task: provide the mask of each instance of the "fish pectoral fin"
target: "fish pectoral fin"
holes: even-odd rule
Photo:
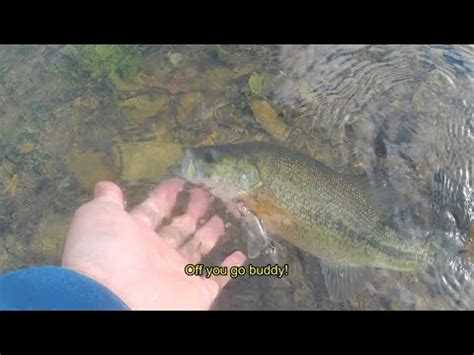
[[[247,255],[251,260],[257,257],[261,254],[263,250],[265,250],[269,242],[258,230],[248,226],[249,225],[245,225],[244,228],[247,232],[248,237],[247,238]]]
[[[321,266],[329,296],[332,301],[342,301],[352,299],[363,289],[370,278],[371,277],[372,269],[367,267],[357,267],[340,264],[321,259]]]
[[[243,229],[247,232],[246,244],[247,248],[247,256],[251,259],[258,257],[266,248],[270,246],[270,240],[265,229],[262,224],[260,220],[254,214],[247,210],[243,215],[241,221],[241,225]]]

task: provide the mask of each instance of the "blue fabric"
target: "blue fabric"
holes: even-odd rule
[[[18,270],[0,277],[0,310],[124,310],[128,309],[124,302],[108,289],[99,283],[77,272],[56,266],[45,266]]]

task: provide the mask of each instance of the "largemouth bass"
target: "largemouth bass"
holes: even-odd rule
[[[296,246],[321,259],[322,268],[329,294],[334,301],[353,297],[364,282],[366,271],[373,267],[408,272],[420,271],[434,262],[434,251],[428,243],[416,244],[403,237],[386,223],[369,195],[358,181],[335,171],[306,155],[280,146],[266,143],[244,143],[186,148],[181,165],[181,175],[192,183],[205,185],[212,193],[226,202],[241,200],[254,215],[258,217],[266,230],[283,238]]]

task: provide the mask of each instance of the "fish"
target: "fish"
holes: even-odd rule
[[[373,269],[385,269],[403,272],[418,272],[435,263],[435,249],[427,242],[416,243],[390,226],[383,214],[383,209],[377,201],[377,190],[371,192],[370,184],[360,178],[337,172],[324,164],[303,153],[277,144],[260,142],[248,143],[213,145],[185,148],[180,166],[180,176],[191,183],[204,186],[213,194],[227,204],[236,201],[244,204],[249,211],[259,219],[266,231],[280,237],[299,248],[320,259],[322,271],[330,299],[338,301],[354,298],[366,284]]]

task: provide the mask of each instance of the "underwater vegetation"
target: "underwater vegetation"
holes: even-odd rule
[[[109,81],[116,77],[123,79],[132,79],[137,75],[139,65],[147,51],[145,47],[134,45],[69,45],[61,49],[61,58],[56,64],[53,70],[57,73],[61,75],[70,82],[78,83],[83,82],[87,82],[99,85]]]

